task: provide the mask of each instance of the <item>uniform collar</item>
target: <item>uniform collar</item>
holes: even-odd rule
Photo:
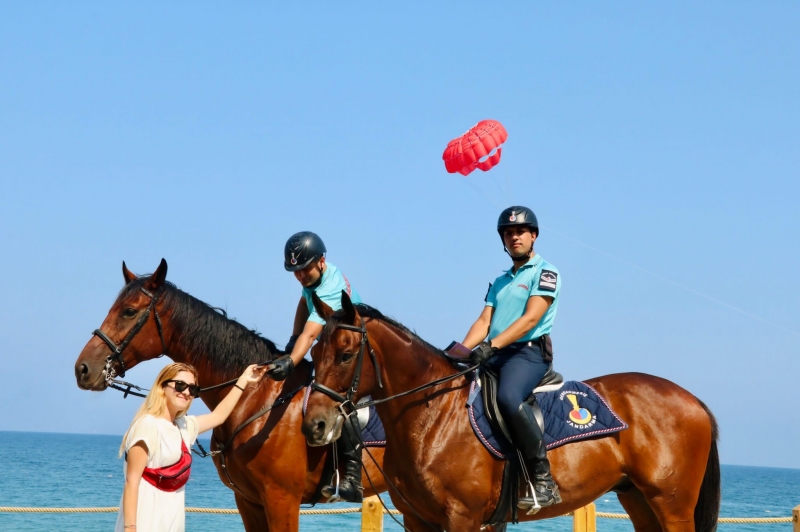
[[[538,265],[542,260],[542,259],[538,253],[532,257],[523,265],[516,271],[518,272],[529,267],[534,267]],[[515,275],[513,267],[505,271],[505,273],[513,277]]]

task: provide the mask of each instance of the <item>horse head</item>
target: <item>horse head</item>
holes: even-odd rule
[[[101,391],[108,387],[108,379],[116,375],[123,376],[126,370],[132,368],[140,362],[163,355],[166,349],[159,312],[159,298],[165,283],[167,272],[167,263],[163,258],[158,267],[152,275],[139,278],[129,270],[123,261],[122,268],[125,285],[110,309],[106,318],[81,351],[74,368],[78,387],[87,390]]]
[[[344,289],[342,295],[342,309],[335,312],[313,293],[312,300],[317,313],[326,320],[326,324],[316,344],[311,351],[314,363],[316,380],[312,387],[314,391],[309,398],[302,430],[310,446],[324,445],[339,438],[345,412],[352,413],[354,404],[361,398],[372,393],[379,381],[375,355],[367,337],[367,326],[372,320],[365,321]]]

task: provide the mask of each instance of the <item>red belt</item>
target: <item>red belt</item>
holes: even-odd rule
[[[191,455],[181,437],[181,457],[175,464],[160,468],[145,468],[141,477],[158,489],[169,492],[173,492],[184,486],[189,480],[192,461]]]

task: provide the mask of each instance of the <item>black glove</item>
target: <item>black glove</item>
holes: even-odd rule
[[[470,355],[470,360],[474,363],[483,365],[487,361],[497,352],[497,348],[491,346],[490,342],[482,342],[473,349]]]
[[[286,354],[291,354],[294,348],[296,342],[299,337],[299,335],[292,335],[286,345],[284,350]]]
[[[293,361],[289,355],[283,355],[271,363],[271,366],[268,372],[269,377],[277,381],[281,381],[287,378],[291,374],[295,367]]]

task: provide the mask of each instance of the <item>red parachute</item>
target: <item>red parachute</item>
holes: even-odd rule
[[[483,120],[477,124],[461,136],[449,142],[442,156],[446,169],[450,173],[460,173],[465,176],[477,168],[483,171],[487,171],[499,163],[502,151],[501,145],[506,141],[508,135],[503,125],[494,120]]]

